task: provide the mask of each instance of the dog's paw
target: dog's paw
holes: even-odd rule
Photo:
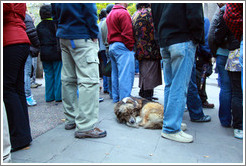
[[[143,119],[139,116],[137,116],[136,119],[136,123],[139,124],[142,120]]]

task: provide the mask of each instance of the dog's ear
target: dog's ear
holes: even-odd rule
[[[141,99],[137,99],[136,97],[135,104],[135,108],[140,109],[142,108],[142,100]]]

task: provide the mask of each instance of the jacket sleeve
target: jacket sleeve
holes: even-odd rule
[[[203,8],[201,3],[187,3],[186,6],[186,14],[189,28],[192,38],[193,42],[197,44],[200,43],[200,44],[204,44],[204,21]]]
[[[209,29],[208,38],[208,44],[212,54],[215,58],[216,54],[216,52],[218,48],[218,46],[215,41],[215,37],[214,33],[217,23],[218,25],[218,20],[220,9],[218,8],[215,12],[211,21],[211,24]]]
[[[33,23],[32,18],[28,15],[26,15],[25,21],[24,21],[26,25],[26,32],[30,41],[32,45],[33,46],[39,48],[40,44],[37,33],[36,29]]]
[[[228,29],[225,22],[223,18],[224,11],[222,9],[219,14],[218,21],[216,25],[215,24],[215,29],[214,33],[215,37],[215,41],[217,45],[222,45],[224,43],[228,33]]]
[[[160,14],[158,13],[161,13],[161,8],[163,8],[163,4],[159,3],[152,3],[151,6],[151,10],[153,22],[154,28],[154,36],[155,40],[158,40],[159,39],[158,34],[158,27],[160,19]]]
[[[94,3],[87,3],[89,4],[84,4],[87,11],[86,20],[88,26],[90,30],[90,34],[91,38],[96,38],[94,39],[98,38],[99,29],[98,28],[97,22],[98,18],[97,15],[97,11],[96,4]]]
[[[205,18],[204,21],[204,26],[205,42],[204,44],[200,44],[198,49],[199,49],[200,52],[202,56],[204,56],[205,59],[210,59],[211,57],[211,53],[208,43],[208,33],[210,25],[209,19],[207,18]]]
[[[127,48],[131,51],[133,50],[133,45],[134,47],[135,40],[133,36],[133,32],[132,21],[130,15],[127,11],[125,11],[121,13],[119,17],[119,22],[122,29],[122,32],[121,33],[123,42]]]

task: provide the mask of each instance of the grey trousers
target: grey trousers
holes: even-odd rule
[[[66,120],[65,123],[68,124],[75,123],[76,127],[75,131],[87,131],[93,129],[98,121],[99,101],[99,61],[97,53],[99,49],[98,48],[98,42],[94,42],[90,39],[85,40],[85,39],[72,40],[60,39],[61,46],[62,50],[62,59],[63,63],[61,75],[62,85],[62,99],[64,108],[64,112]],[[79,97],[77,100],[77,87],[79,91]]]

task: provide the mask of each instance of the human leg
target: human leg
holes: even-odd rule
[[[111,72],[111,78],[112,90],[112,94],[113,102],[115,103],[119,101],[119,89],[118,72],[117,61],[116,61],[114,49],[115,49],[115,43],[114,43],[109,46],[109,54],[111,62],[112,71]]]
[[[204,115],[202,107],[202,102],[198,93],[198,89],[196,83],[196,64],[194,63],[192,70],[192,72],[189,84],[187,98],[187,105],[189,113],[191,119],[196,120],[202,118]]]
[[[7,46],[3,48],[3,62],[4,60],[3,67],[3,98],[6,108],[8,120],[10,135],[10,139],[12,148],[18,150],[16,149],[29,145],[32,140],[30,127],[29,122],[29,118],[24,87],[24,69],[25,63],[29,53],[29,44],[19,44],[17,45],[13,45]]]
[[[55,75],[54,84],[54,91],[55,101],[60,101],[62,100],[61,87],[61,73],[62,65],[62,61],[54,61],[53,63],[54,77]]]
[[[55,100],[54,89],[55,77],[53,69],[53,65],[52,62],[47,62],[43,61],[42,63],[43,65],[43,69],[45,73],[45,100],[46,102],[50,102]]]
[[[24,68],[25,72],[24,70],[25,76],[24,75],[25,85],[25,93],[26,97],[32,96],[31,95],[31,86],[30,88],[31,84],[31,77],[32,63],[32,59],[31,55],[28,55],[27,59],[25,63],[25,70]]]
[[[104,51],[100,51],[99,54],[101,56],[103,65],[105,67],[107,63],[106,51],[102,50]],[[104,93],[108,93],[108,81],[107,77],[103,75],[103,83]]]
[[[77,78],[75,70],[75,63],[70,52],[71,47],[70,40],[60,39],[60,41],[62,52],[62,58],[63,64],[61,73],[62,89],[62,98],[64,110],[65,119],[65,126],[71,124],[75,124],[75,117],[76,117],[78,113],[77,111],[78,107],[77,93]]]
[[[165,85],[164,98],[164,111],[163,132],[166,133],[175,133],[180,131],[180,128],[185,107],[186,100],[187,90],[191,75],[191,73],[194,61],[196,46],[190,41],[188,42],[180,43],[169,46],[166,50],[161,48],[161,52],[163,59],[163,65]]]
[[[233,121],[232,127],[235,129],[237,129],[242,130],[243,116],[243,105],[241,104],[243,100],[243,97],[241,89],[241,72],[228,72],[230,79],[232,87],[232,98],[231,102]]]
[[[219,55],[217,55],[216,61],[216,65],[218,69],[218,71],[220,78],[220,86],[219,103],[219,117],[221,124],[221,125],[226,127],[231,126],[231,119],[232,121],[231,112],[231,86],[230,79],[228,73],[225,69],[225,65],[228,57]]]
[[[119,90],[119,100],[121,100],[126,97],[130,97],[133,85],[135,72],[134,56],[134,52],[127,49],[123,43],[119,43],[117,47],[118,50],[117,51],[116,55],[118,71]]]
[[[76,48],[74,49],[70,47],[69,48],[72,53],[72,57],[75,63],[75,70],[77,78],[79,92],[79,96],[78,103],[76,110],[77,114],[75,118],[76,128],[76,132],[83,132],[88,131],[93,129],[98,121],[99,101],[98,103],[99,94],[99,90],[98,92],[99,86],[99,60],[97,55],[98,49],[98,43],[91,40],[78,39],[80,40],[74,40],[74,45],[75,43]],[[74,90],[75,96],[76,98],[76,90]],[[63,95],[63,90],[62,93]]]
[[[32,85],[36,84],[36,76],[37,62],[37,57],[32,57],[32,61],[33,71],[33,75],[31,79],[31,84],[34,84]]]

